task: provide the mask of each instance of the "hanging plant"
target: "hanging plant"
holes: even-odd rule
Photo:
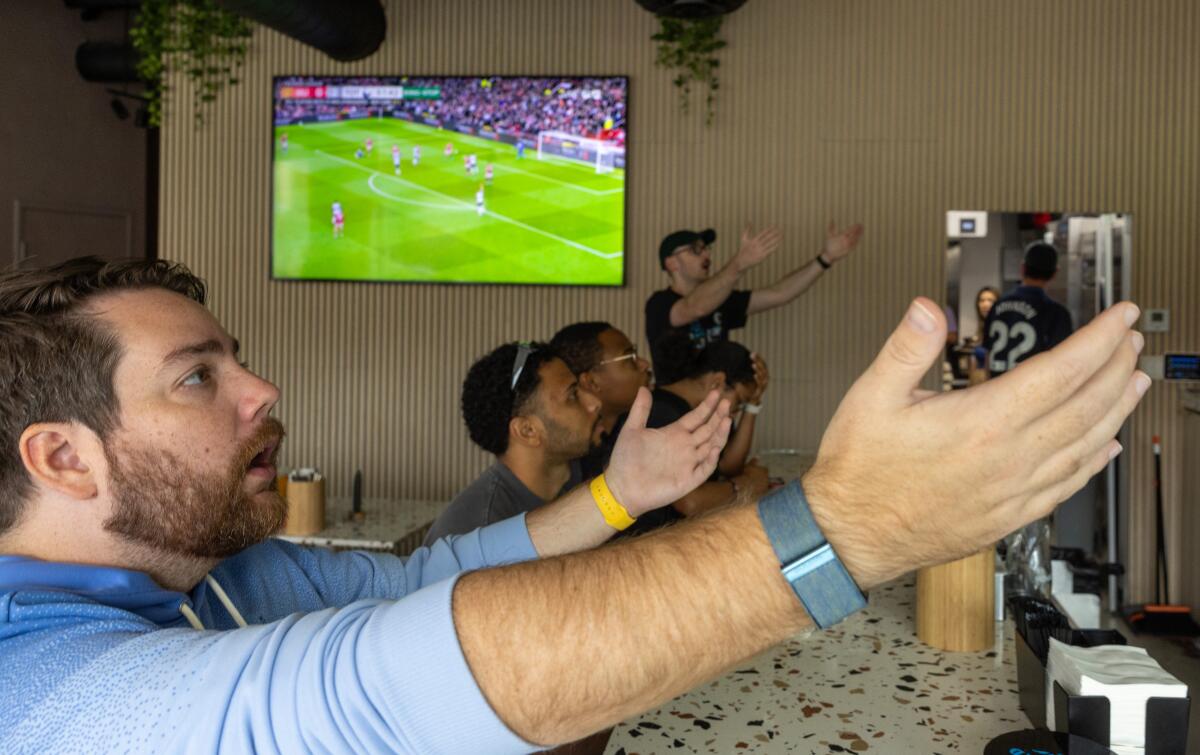
[[[673,82],[679,91],[681,108],[686,115],[689,111],[693,83],[706,85],[706,124],[711,124],[714,116],[715,97],[719,84],[716,72],[720,63],[715,53],[726,46],[726,42],[718,37],[724,16],[718,15],[703,18],[689,19],[660,16],[660,31],[651,38],[658,43],[656,64],[676,72]]]
[[[225,86],[238,84],[236,72],[243,64],[251,31],[251,24],[241,17],[217,6],[214,0],[143,0],[129,35],[139,55],[137,71],[146,83],[148,119],[151,126],[161,126],[168,90],[167,75],[175,71],[184,71],[192,83],[194,112],[197,126],[203,122],[203,106],[211,103]]]

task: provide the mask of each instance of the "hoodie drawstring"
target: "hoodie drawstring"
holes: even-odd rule
[[[212,575],[207,574],[205,580],[234,621],[240,627],[246,627],[247,623],[224,590]],[[180,604],[180,612],[194,629],[199,630],[206,629],[193,610],[185,603]]]
[[[181,603],[179,608],[180,612],[188,621],[192,628],[203,631],[205,628],[202,623],[190,607],[185,603]]]

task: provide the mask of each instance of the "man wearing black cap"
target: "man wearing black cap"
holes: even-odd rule
[[[982,348],[986,354],[986,364],[991,377],[1007,372],[1034,355],[1047,351],[1068,338],[1073,330],[1071,316],[1066,308],[1049,297],[1044,289],[1057,272],[1057,251],[1052,245],[1044,242],[1034,242],[1026,248],[1022,270],[1021,285],[1001,298],[991,309],[985,323],[985,341]]]
[[[652,295],[645,304],[647,340],[659,382],[672,382],[675,376],[660,373],[661,357],[658,346],[664,335],[674,328],[684,328],[697,351],[710,342],[728,340],[728,330],[743,327],[749,315],[788,303],[808,289],[822,273],[848,254],[858,243],[863,230],[860,223],[839,232],[831,222],[823,248],[811,262],[787,275],[769,287],[753,291],[734,289],[740,275],[772,254],[780,244],[780,232],[773,227],[755,234],[748,225],[742,232],[740,248],[731,260],[714,275],[710,275],[711,261],[709,247],[717,238],[714,230],[695,231],[683,230],[671,233],[660,244],[659,254],[661,267],[671,277],[669,287]]]

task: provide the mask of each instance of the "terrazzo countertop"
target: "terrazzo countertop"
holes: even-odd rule
[[[980,753],[987,742],[1005,732],[1028,728],[1030,724],[1019,708],[1011,621],[998,625],[995,649],[976,653],[950,653],[924,646],[915,636],[915,577],[909,577],[871,591],[869,607],[832,630],[802,635],[771,649],[724,677],[680,697],[660,709],[622,723],[614,730],[605,755],[651,755],[655,753],[879,753],[883,754]]]

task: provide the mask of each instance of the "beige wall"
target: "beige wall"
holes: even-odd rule
[[[135,128],[131,118],[120,122],[110,109],[109,85],[85,82],[75,68],[75,50],[84,40],[111,41],[123,38],[123,13],[110,13],[91,23],[80,20],[80,12],[52,2],[5,2],[0,10],[0,152],[0,268],[8,269],[14,260],[14,202],[37,208],[38,217],[25,216],[28,262],[49,264],[81,254],[98,253],[105,257],[145,254],[146,130]],[[126,215],[133,234],[127,234],[121,215]],[[73,227],[56,229],[56,223],[70,222]],[[132,112],[136,103],[124,100]],[[101,211],[103,215],[89,215],[87,211]],[[96,230],[106,232],[97,239]]]
[[[741,222],[782,224],[787,246],[746,281],[757,286],[806,261],[817,251],[825,219],[863,220],[869,230],[860,250],[797,304],[756,318],[741,337],[770,360],[774,380],[757,445],[813,449],[841,394],[869,360],[914,294],[941,295],[946,209],[1122,211],[1135,214],[1135,290],[1142,305],[1172,307],[1172,333],[1148,337],[1148,351],[1200,347],[1198,176],[1200,10],[1194,0],[1007,2],[960,0],[881,2],[755,0],[728,19],[716,124],[679,114],[669,74],[653,66],[655,21],[631,0],[409,0],[388,3],[390,29],[385,46],[368,61],[341,66],[270,31],[257,31],[243,83],[221,97],[205,128],[194,131],[185,97],[164,133],[161,249],[210,279],[215,312],[243,342],[253,366],[285,388],[280,413],[290,430],[286,464],[320,464],[344,493],[355,467],[363,468],[371,495],[448,497],[484,467],[486,457],[470,445],[457,413],[457,391],[469,362],[504,339],[548,336],[560,325],[583,318],[608,318],[643,342],[641,308],[647,294],[662,283],[654,251],[659,238],[674,227],[714,225],[722,235],[717,254],[728,255]],[[285,73],[467,74],[484,73],[624,73],[632,76],[627,286],[620,290],[270,282],[269,277],[270,76]],[[1168,475],[1180,475],[1177,388],[1155,386],[1134,422],[1135,540],[1151,525],[1148,435],[1164,434]],[[1134,585],[1144,588],[1153,555],[1143,546],[1133,552]]]

